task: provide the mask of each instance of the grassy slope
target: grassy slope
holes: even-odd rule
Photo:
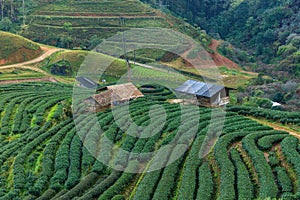
[[[0,65],[12,64],[27,61],[35,58],[39,56],[42,52],[40,46],[36,44],[31,41],[20,36],[15,35],[10,33],[0,31]]]
[[[66,0],[64,1],[56,1],[50,4],[41,4],[35,12],[29,17],[30,21],[29,28],[23,35],[29,38],[46,44],[57,45],[61,45],[61,38],[73,38],[68,46],[73,47],[78,46],[85,47],[89,47],[89,42],[92,36],[97,35],[98,39],[108,38],[115,34],[121,30],[120,23],[120,16],[125,18],[127,28],[159,27],[166,28],[170,28],[189,35],[204,45],[207,50],[212,39],[203,32],[193,27],[182,20],[170,15],[164,14],[136,0],[128,0],[122,1],[118,0],[102,1],[98,0],[92,1],[75,1]],[[74,74],[76,73],[84,58],[84,52],[70,52],[57,53],[48,60],[46,64],[52,64],[60,60],[65,59],[69,60],[74,68]],[[144,49],[136,52],[138,62],[155,60],[165,54],[151,50]],[[171,67],[179,68],[181,70],[190,72],[190,69],[182,59],[179,59],[179,63],[175,60],[165,64]],[[233,76],[225,82],[230,86],[235,85],[237,82],[230,79],[237,79],[237,76]],[[244,85],[248,81],[238,74],[238,85]],[[122,72],[115,72],[117,68],[113,69],[113,74],[124,74],[124,65],[118,69]],[[67,30],[63,27],[66,22],[72,23],[71,29]],[[206,72],[204,75],[207,76]]]
[[[1,72],[0,77],[0,81],[3,80],[17,80],[31,78],[38,78],[46,76],[42,74],[28,69],[4,69],[0,71]]]
[[[170,28],[186,32],[195,36],[198,34],[196,29],[188,25],[183,21],[171,16],[164,14],[137,0],[118,0],[102,1],[98,0],[92,1],[75,1],[68,0],[64,1],[57,1],[50,4],[41,4],[32,15],[28,17],[30,22],[29,29],[22,34],[29,38],[44,43],[55,45],[60,45],[58,41],[64,36],[71,35],[73,39],[71,47],[80,46],[87,46],[91,37],[95,35],[100,39],[107,38],[112,36],[121,30],[120,21],[120,16],[125,17],[126,28],[134,28],[155,27]],[[67,21],[72,24],[72,30],[68,31],[64,29],[64,25]],[[209,37],[203,35],[200,37]]]
[[[50,66],[57,62],[61,60],[66,60],[70,62],[73,70],[73,77],[63,77],[72,79],[77,73],[82,65],[90,66],[90,71],[95,72],[95,75],[99,75],[102,74],[102,77],[99,79],[106,79],[107,82],[116,82],[122,77],[126,77],[127,70],[127,66],[125,61],[120,59],[115,58],[99,53],[85,51],[79,50],[69,50],[65,51],[61,51],[54,54],[42,62],[37,64],[40,67],[44,70],[50,73]],[[150,78],[155,79],[161,78],[170,79],[174,79],[174,74],[165,70],[159,70],[140,67],[141,66],[132,65],[132,79]],[[100,62],[92,62],[95,63],[102,63],[104,65],[98,64],[95,69],[89,63],[90,59],[95,59]],[[178,81],[184,82],[188,77],[178,76]],[[98,80],[100,77],[94,77]],[[105,63],[110,63],[106,65]]]

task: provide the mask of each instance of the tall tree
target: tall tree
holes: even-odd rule
[[[10,0],[10,10],[11,20],[14,20],[14,0]]]
[[[5,0],[0,0],[1,14],[1,20],[5,19],[4,18],[4,6]]]
[[[25,4],[25,0],[22,0],[22,5],[23,19],[23,24],[25,27],[26,21],[26,15]]]

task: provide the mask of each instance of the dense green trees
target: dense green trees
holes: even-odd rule
[[[227,41],[221,45],[220,50],[224,55],[240,63],[247,63],[255,61],[254,57],[259,61],[270,64],[274,64],[271,69],[262,65],[258,67],[253,67],[253,69],[264,73],[268,70],[268,75],[272,74],[272,76],[282,80],[287,80],[281,74],[285,72],[292,77],[299,77],[299,62],[297,57],[299,50],[299,43],[300,25],[298,8],[299,4],[289,0],[276,0],[267,2],[264,0],[251,1],[253,0],[230,1],[214,0],[187,0],[183,1],[177,0],[163,0],[161,1],[147,0],[142,1],[152,4],[155,8],[164,8],[163,11],[167,8],[177,15],[183,18],[192,24],[198,25],[205,30],[211,35],[217,39],[221,38],[227,40],[237,48],[229,47]],[[278,65],[278,57],[281,61]],[[162,2],[162,7],[159,2]]]

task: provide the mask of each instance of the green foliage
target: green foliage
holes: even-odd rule
[[[0,22],[0,30],[5,31],[11,31],[13,25],[11,21],[8,17],[3,18]]]
[[[285,80],[281,73],[286,72],[293,77],[296,74],[292,71],[288,71],[281,67],[282,64],[278,65],[278,60],[282,59],[284,60],[299,49],[300,40],[299,37],[299,15],[298,10],[299,4],[297,1],[279,0],[267,2],[263,0],[252,1],[250,0],[225,1],[217,0],[208,1],[204,0],[194,1],[183,1],[175,0],[171,2],[168,0],[162,0],[162,4],[167,5],[169,10],[183,18],[190,23],[200,26],[217,39],[221,38],[232,43],[237,48],[232,48],[226,41],[217,49],[224,55],[237,62],[244,63],[254,62],[255,60],[276,65],[276,68],[266,68],[263,64],[255,70],[268,74],[271,74],[278,79]],[[158,8],[157,1],[143,0]],[[300,77],[297,73],[295,77]]]
[[[284,139],[287,135],[285,134],[278,134],[280,135],[275,135],[267,136],[263,137],[258,140],[258,147],[263,151],[270,150],[273,146],[274,144],[279,142]]]
[[[237,187],[238,200],[239,199],[253,199],[254,197],[254,187],[252,181],[251,182],[251,177],[245,164],[241,158],[240,154],[239,153],[236,149],[232,149],[230,152],[231,158],[232,159],[236,169]]]
[[[263,152],[258,149],[255,144],[255,141],[261,137],[263,133],[254,133],[246,136],[242,141],[242,145],[251,158],[251,160],[255,168],[255,170],[258,176],[259,186],[259,196],[263,198],[269,198],[267,197],[275,198],[277,197],[278,189],[278,188],[274,179],[270,165],[267,163]],[[271,131],[267,131],[269,132],[264,132],[263,136],[264,135],[268,135],[279,134],[282,132]]]
[[[72,71],[72,67],[70,62],[66,60],[61,60],[56,63],[52,64],[49,68],[50,68],[50,72],[55,75],[68,76],[74,75],[73,74],[74,72]]]
[[[112,200],[125,200],[124,196],[120,195],[117,195],[113,197]]]
[[[223,153],[228,151],[227,150],[227,149],[230,144],[234,142],[247,135],[249,133],[245,132],[238,132],[231,134],[227,134],[220,138],[217,142],[214,149],[214,155],[215,157],[221,172],[220,181],[220,194],[219,199],[235,199],[235,195],[234,182],[235,182],[234,171],[235,171],[233,163],[230,160],[227,153]]]
[[[27,61],[35,58],[39,55],[40,55],[41,51],[40,47],[36,44],[22,37],[5,32],[0,31],[0,44],[1,42],[0,51],[0,60],[4,61],[5,62],[0,64],[12,64]]]
[[[251,116],[258,117],[262,117],[271,120],[280,122],[283,124],[288,124],[286,123],[293,124],[299,124],[300,122],[300,114],[297,112],[288,112],[276,110],[265,109],[252,107],[246,106],[228,106],[227,109],[228,111],[237,112],[238,114]]]
[[[199,158],[199,152],[204,138],[203,137],[198,137],[194,142],[191,150],[184,167],[183,178],[182,176],[181,184],[179,190],[178,198],[179,200],[192,199],[194,195],[194,191],[195,191],[197,185],[197,171],[199,167],[201,161]],[[198,184],[204,184],[206,183],[208,179],[206,177],[205,179],[199,178],[199,182]],[[200,190],[199,192],[199,196],[206,194],[207,190],[207,188],[202,187],[206,193],[202,193]],[[199,172],[200,175],[205,176],[210,174]],[[203,182],[202,181],[202,180],[207,180]]]
[[[199,185],[197,192],[197,200],[207,200],[212,199],[212,198],[214,194],[214,184],[212,174],[209,166],[206,162],[202,164],[198,171],[199,177],[199,181],[198,185]]]
[[[297,149],[297,146],[299,143],[298,139],[293,137],[286,137],[282,142],[281,144],[283,153],[288,163],[292,165],[297,175],[297,180],[296,185],[297,183],[296,193],[294,196],[296,199],[300,197],[300,186],[299,188],[300,180],[300,165],[298,162],[300,158],[299,154],[296,149]]]
[[[155,85],[148,85],[145,89],[157,89],[156,93],[148,93],[146,97],[129,102],[130,119],[126,107],[118,107],[91,114],[84,112],[73,117],[66,115],[70,107],[68,103],[71,97],[72,86],[56,83],[24,83],[12,85],[0,85],[0,114],[1,123],[10,130],[8,135],[0,135],[0,163],[1,167],[0,184],[1,188],[0,199],[30,199],[34,198],[47,199],[52,198],[60,200],[69,199],[160,199],[248,199],[273,197],[292,198],[298,199],[298,194],[294,194],[293,186],[298,186],[298,179],[293,178],[293,170],[298,178],[299,146],[299,141],[283,132],[274,131],[251,120],[240,116],[233,112],[224,113],[214,109],[214,124],[211,123],[212,108],[197,108],[186,105],[182,110],[180,105],[154,100],[153,96],[165,96],[166,88]],[[117,150],[121,147],[125,152],[144,153],[155,152],[164,145],[171,146],[174,139],[178,139],[178,144],[154,159],[141,157],[137,154],[129,156]],[[208,155],[202,158],[199,153],[203,146],[203,141],[211,143],[216,140],[215,135],[206,136],[209,124],[212,132],[223,130],[220,136]],[[281,141],[283,155],[291,168],[282,168],[281,156],[269,151],[267,160],[263,151],[268,151]],[[141,174],[117,171],[104,163],[135,170],[131,167],[146,167]],[[148,167],[160,164],[167,167],[150,172]],[[132,122],[141,127],[137,133],[132,126]],[[149,115],[153,105],[159,105],[160,109],[155,110]],[[28,124],[25,129],[20,131],[24,120]],[[128,133],[137,134],[150,137],[134,137]],[[223,114],[226,118],[223,124],[219,122]],[[165,124],[161,125],[164,112],[166,116]],[[254,171],[258,177],[258,184],[251,180],[256,177]],[[189,147],[186,152],[182,152],[181,147]],[[35,117],[35,126],[29,126]],[[188,137],[195,133],[194,141]],[[199,122],[195,114],[200,115]],[[116,144],[112,149],[110,143]],[[47,121],[50,112],[52,117]],[[253,162],[254,168],[249,167]],[[77,123],[75,128],[74,119]],[[102,132],[98,129],[100,125]]]
[[[278,49],[277,53],[279,56],[283,56],[286,57],[293,54],[294,53],[298,50],[297,48],[291,45],[283,45],[282,47],[281,45]]]

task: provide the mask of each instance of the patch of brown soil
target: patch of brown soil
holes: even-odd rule
[[[218,47],[221,43],[221,41],[213,39],[212,39],[211,43],[208,47],[214,51],[216,51]]]
[[[216,52],[212,53],[210,53],[210,54],[216,65],[220,67],[221,66],[225,66],[231,69],[241,69],[239,65],[238,64],[223,56],[217,52],[217,49],[219,45],[220,45],[222,41],[214,40],[214,38],[209,46],[209,48]]]
[[[3,59],[0,61],[0,65],[5,65],[15,63],[20,63],[26,61],[31,60],[38,57],[42,53],[42,49],[40,48],[37,50],[30,49],[23,47],[21,48],[20,48],[11,54],[10,54],[8,58],[4,59]]]

